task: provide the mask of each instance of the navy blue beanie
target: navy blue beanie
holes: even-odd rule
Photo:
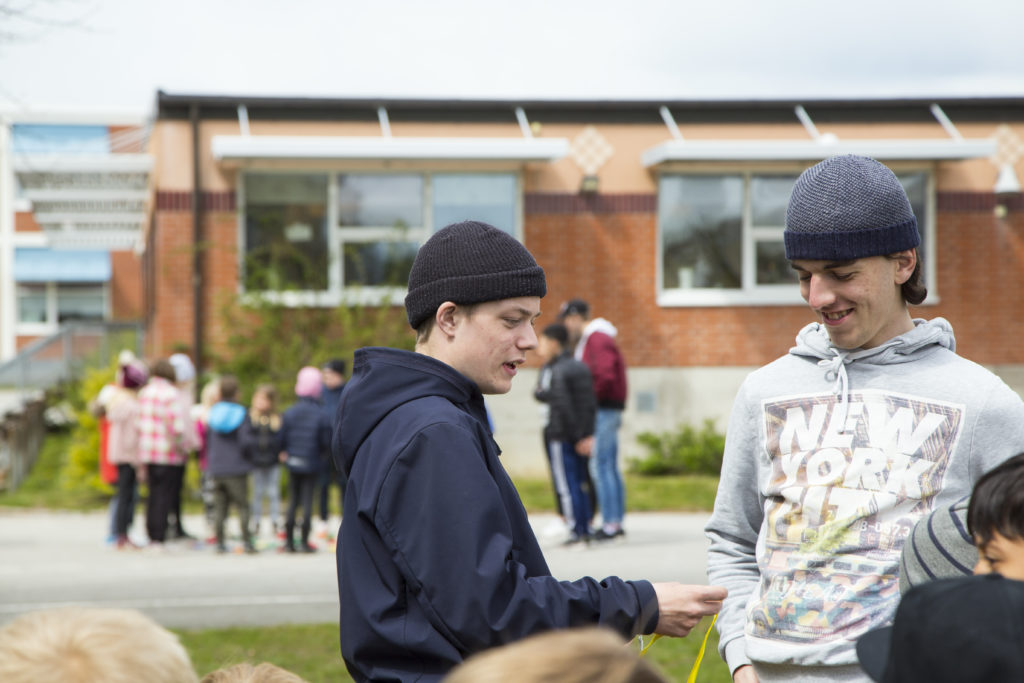
[[[786,259],[801,259],[839,261],[891,254],[917,247],[921,241],[916,219],[902,185],[891,170],[874,159],[853,155],[844,155],[830,158],[804,171],[796,182],[787,208],[784,238]]]
[[[436,313],[439,306],[446,301],[466,305],[526,296],[546,296],[546,282],[544,272],[527,249],[511,235],[483,222],[465,221],[446,226],[433,235],[419,250],[411,268],[405,304],[409,323],[415,330],[425,320]]]

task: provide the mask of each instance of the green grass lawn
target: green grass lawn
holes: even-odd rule
[[[257,663],[267,661],[294,672],[312,683],[350,681],[339,652],[337,624],[316,625],[288,625],[269,628],[239,628],[204,630],[176,630],[192,659],[195,669],[201,676],[220,668],[243,662]],[[704,634],[711,621],[706,618],[689,637],[682,639],[660,638],[646,654],[671,681],[685,681],[693,665]],[[699,683],[729,683],[731,678],[726,667],[717,653],[717,633],[712,631],[698,679]],[[630,646],[638,647],[635,640]]]

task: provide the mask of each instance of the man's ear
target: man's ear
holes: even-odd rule
[[[457,310],[457,305],[451,301],[446,301],[439,306],[435,314],[435,328],[447,337],[450,338],[454,336],[458,321]]]
[[[909,249],[890,255],[889,258],[895,262],[897,266],[895,276],[895,283],[900,286],[909,280],[917,264],[917,254],[916,249]]]

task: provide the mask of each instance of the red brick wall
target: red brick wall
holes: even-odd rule
[[[109,290],[111,301],[111,312],[113,320],[137,320],[143,317],[142,267],[139,257],[132,251],[115,251],[110,253],[111,261],[111,280]]]
[[[192,214],[186,211],[157,211],[154,215],[150,242],[146,245],[149,252],[148,266],[151,270],[149,279],[153,287],[151,302],[152,307],[147,318],[147,353],[153,356],[167,356],[178,345],[192,346],[194,325],[192,275]]]
[[[152,305],[148,322],[148,352],[154,355],[167,355],[183,345],[191,348],[194,340],[194,300],[192,284],[193,254],[193,219],[190,192],[157,192],[154,227],[150,243],[149,265],[153,290]],[[221,323],[221,306],[225,295],[233,295],[237,287],[237,214],[234,209],[234,193],[203,193],[202,266],[202,323],[204,331],[204,354],[223,353],[227,335]]]
[[[985,364],[1024,363],[1024,321],[1018,313],[1020,292],[1024,291],[1024,211],[1012,211],[1004,218],[998,218],[990,211],[940,212],[936,228],[939,266],[937,293],[941,301],[938,305],[912,309],[912,313],[921,317],[943,316],[952,323],[956,336],[958,352],[974,361]]]
[[[803,306],[659,307],[656,303],[656,217],[653,200],[646,204],[631,195],[628,202],[605,197],[588,204],[572,197],[559,203],[554,196],[527,196],[524,230],[525,243],[548,274],[548,295],[542,303],[543,314],[538,326],[553,322],[560,303],[575,296],[589,300],[593,315],[606,317],[619,328],[620,344],[630,366],[736,366],[765,364],[788,351],[799,328],[815,319],[812,313]],[[994,217],[992,200],[943,202],[940,196],[937,224],[938,293],[942,303],[911,309],[915,317],[945,316],[953,324],[960,352],[978,363],[1024,363],[1024,321],[1012,313],[1019,292],[1024,291],[1024,213],[1014,206],[1005,220]]]

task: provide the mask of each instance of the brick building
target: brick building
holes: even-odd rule
[[[23,111],[0,115],[0,362],[7,360],[33,342],[56,333],[62,323],[77,321],[136,321],[143,317],[140,248],[148,212],[150,156],[146,152],[148,130],[143,116],[113,112],[55,112]]]
[[[549,288],[540,325],[549,323],[563,300],[581,296],[619,328],[631,382],[623,445],[627,454],[637,452],[630,434],[713,417],[723,429],[733,395],[746,372],[787,352],[799,327],[812,320],[781,250],[784,210],[792,182],[803,169],[832,154],[851,152],[874,156],[896,170],[910,196],[924,236],[923,255],[931,295],[913,314],[951,320],[963,355],[994,368],[1018,389],[1024,387],[1024,322],[1007,313],[1024,282],[1024,204],[1016,178],[1024,171],[1024,99],[701,102],[495,102],[246,98],[159,94],[150,140],[153,200],[142,259],[148,341],[154,354],[184,344],[205,354],[224,351],[225,330],[215,308],[218,297],[270,290],[293,306],[336,305],[348,296],[371,302],[400,289],[418,244],[447,222],[475,216],[494,223],[523,241],[547,272]],[[534,377],[527,371],[508,396],[489,398],[499,437],[514,468],[540,468],[538,411],[530,396]]]

